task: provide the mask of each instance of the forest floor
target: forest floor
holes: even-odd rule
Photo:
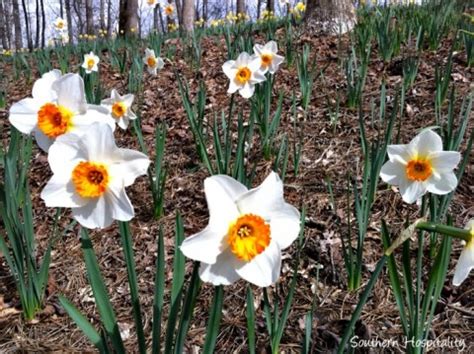
[[[298,108],[295,125],[290,92],[300,92],[296,68],[284,65],[275,76],[275,98],[280,90],[286,93],[280,130],[294,141],[301,135],[303,145],[299,173],[296,177],[291,159],[285,182],[285,198],[291,205],[306,206],[305,241],[298,269],[297,286],[293,304],[282,340],[281,351],[299,352],[304,334],[304,318],[316,295],[316,305],[313,324],[313,352],[333,351],[364,287],[354,292],[347,291],[347,277],[342,256],[341,237],[347,237],[347,174],[360,175],[362,159],[357,110],[347,110],[344,103],[346,81],[339,63],[340,53],[347,53],[347,39],[327,36],[300,36],[297,45],[310,44],[312,57],[320,68],[327,66],[323,76],[316,80],[307,116]],[[173,67],[186,77],[192,93],[196,92],[199,80],[204,80],[207,88],[206,112],[209,119],[229,106],[228,81],[221,68],[227,56],[223,39],[205,38],[203,42],[202,67],[196,72],[183,58],[183,49],[178,39],[176,57],[155,78],[146,74],[141,114],[144,137],[150,153],[154,151],[154,127],[162,121],[168,126],[165,159],[168,174],[165,193],[165,215],[160,221],[154,220],[150,207],[152,200],[145,176],[127,190],[137,215],[131,222],[140,293],[146,333],[150,334],[158,228],[164,226],[167,259],[171,261],[174,250],[174,214],[179,211],[183,217],[186,237],[207,225],[208,216],[202,182],[209,173],[200,165],[179,92]],[[58,294],[64,294],[95,324],[99,324],[99,317],[88,281],[76,226],[55,244],[45,307],[33,324],[22,320],[14,284],[4,260],[0,256],[0,352],[82,352],[95,350],[58,303]],[[460,287],[451,286],[452,276],[462,245],[454,240],[451,262],[445,286],[433,320],[433,338],[462,338],[474,352],[474,276],[469,277]],[[121,327],[131,333],[125,343],[131,353],[137,350],[124,258],[121,251],[118,227],[114,226],[90,234]],[[400,143],[408,143],[421,128],[434,125],[435,66],[446,64],[451,44],[447,39],[439,50],[422,52],[418,75],[412,89],[407,92],[405,114],[395,125],[400,128]],[[413,221],[419,216],[417,206],[404,204],[399,194],[380,181],[365,244],[363,278],[363,286],[383,253],[380,235],[381,220],[386,219],[394,235],[399,233],[407,216]],[[402,330],[396,305],[385,271],[379,279],[363,311],[355,332],[363,338],[402,339]],[[242,280],[225,289],[223,313],[216,352],[246,352],[245,286]],[[45,154],[35,147],[30,170],[30,187],[34,201],[35,227],[41,257],[50,236],[55,210],[46,208],[39,195],[51,175]],[[401,69],[396,60],[386,66],[373,51],[363,101],[363,112],[371,139],[377,132],[370,127],[371,101],[378,108],[382,78],[387,81],[388,113],[393,109],[395,89],[402,79]],[[455,225],[464,226],[474,215],[474,172],[472,158],[450,206]],[[204,342],[208,313],[213,294],[213,286],[202,284],[186,343],[188,352],[198,352]],[[0,111],[0,127],[4,144],[8,138],[8,109],[14,102],[31,95],[32,81],[13,79],[12,68],[7,66],[7,107]],[[457,97],[456,114],[471,89],[473,72],[467,69],[464,53],[454,54],[452,77]],[[257,352],[270,351],[263,310],[262,289],[255,288]],[[107,59],[100,62],[101,83],[108,93],[113,87],[126,94],[127,77],[112,69]],[[272,294],[285,300],[297,248],[293,246],[284,252],[282,274]],[[139,149],[136,136],[130,131],[116,131],[117,145]],[[272,168],[271,163],[259,158],[254,185],[259,184]],[[329,111],[339,94],[341,98],[340,117],[335,128],[330,124]],[[331,180],[334,191],[334,211],[326,183],[327,178]],[[236,106],[248,110],[249,102],[236,96]],[[70,223],[66,210],[60,222],[63,227]],[[171,264],[166,269],[168,289],[171,281]],[[402,345],[394,352],[405,352]],[[320,264],[319,281],[315,280]],[[473,129],[472,118],[468,129]]]

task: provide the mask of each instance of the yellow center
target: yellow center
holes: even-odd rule
[[[428,159],[418,158],[409,161],[406,167],[407,178],[412,181],[417,181],[421,182],[427,180],[432,174],[432,168],[431,163]]]
[[[171,16],[169,15],[173,14],[174,9],[173,6],[169,5],[170,6],[166,6],[165,11],[166,15]]]
[[[93,68],[95,64],[95,60],[92,58],[91,58],[87,60],[87,66],[89,70]]]
[[[50,138],[54,138],[65,133],[72,128],[72,118],[74,114],[66,108],[52,103],[47,103],[42,106],[38,112],[38,127],[46,136]]]
[[[112,113],[113,117],[117,119],[122,117],[126,112],[127,111],[127,107],[124,102],[118,101],[120,102],[115,102],[112,107]]]
[[[147,0],[148,5],[151,5],[149,6],[154,5],[155,1],[156,0]]]
[[[251,214],[245,214],[237,219],[236,221],[229,226],[228,233],[228,243],[233,254],[239,259],[245,261],[249,261],[266,249],[270,243],[270,226],[266,223],[264,219],[259,216]]]
[[[147,65],[150,67],[155,67],[156,63],[156,59],[153,57],[151,56],[147,58]]]
[[[271,54],[262,54],[261,57],[261,62],[262,66],[267,67],[272,64],[273,55]]]
[[[57,28],[62,29],[64,25],[64,23],[62,22],[58,22],[57,24]]]
[[[109,175],[106,167],[102,164],[91,162],[79,162],[72,172],[72,181],[78,194],[82,197],[87,198],[93,198],[101,196],[105,191],[109,182]]]
[[[250,79],[251,75],[251,72],[249,68],[247,67],[243,67],[239,68],[236,74],[235,78],[238,83],[243,84],[247,83]]]

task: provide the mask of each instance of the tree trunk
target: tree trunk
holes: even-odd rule
[[[206,23],[208,19],[208,0],[203,0],[202,14],[202,18],[203,18]]]
[[[25,22],[27,44],[29,51],[32,51],[33,47],[32,39],[31,37],[30,24],[28,11],[25,0],[22,0],[22,5]]]
[[[101,30],[105,30],[106,29],[105,18],[105,0],[100,0],[100,28]]]
[[[38,0],[35,1],[36,9],[36,13],[35,11],[36,17],[36,21],[35,40],[35,47],[39,47],[40,43],[40,34],[41,30],[40,23],[40,5]]]
[[[246,7],[245,0],[237,0],[236,11],[237,14],[245,14],[246,12]]]
[[[23,46],[22,38],[22,34],[20,18],[20,14],[18,0],[12,0],[13,13],[13,17],[15,33],[15,45],[16,49],[21,49]]]
[[[119,25],[119,27],[121,34],[130,35],[134,33],[138,26],[138,16],[137,12],[138,8],[138,0],[120,0]]]
[[[195,5],[194,0],[184,0],[183,9],[183,24],[185,31],[190,33],[193,32],[194,26]]]
[[[72,44],[73,38],[72,22],[71,7],[70,0],[65,0],[65,5],[66,15],[67,25],[68,31],[69,43]]]
[[[349,31],[356,24],[356,17],[354,5],[352,4],[352,0],[308,0],[305,14],[306,28],[309,31],[319,31],[334,32],[336,33],[341,32],[343,33]]]
[[[108,0],[107,13],[107,34],[109,38],[111,37],[112,33],[112,0]]]
[[[11,12],[11,2],[8,0],[4,0],[3,7],[4,14],[5,32],[8,44],[8,48],[10,48],[13,46],[12,35],[11,18],[10,14]]]
[[[9,47],[7,35],[6,30],[6,19],[5,21],[6,16],[6,12],[3,6],[3,2],[4,1],[0,0],[0,32],[2,47],[5,49]]]
[[[41,47],[44,48],[45,46],[45,41],[46,23],[46,19],[44,5],[44,0],[42,0],[40,1],[41,11],[42,22],[41,39]]]
[[[176,11],[178,22],[178,23],[181,27],[183,24],[183,9],[181,0],[175,0],[176,7]],[[169,1],[170,3],[173,1]],[[184,0],[186,1],[188,0]]]
[[[94,23],[93,18],[92,4],[92,0],[87,0],[85,1],[86,19],[86,28],[87,34],[91,35],[92,34],[94,33],[94,29],[93,24]]]
[[[275,1],[273,0],[267,0],[267,11],[270,11],[274,13],[275,11]],[[312,0],[307,0],[310,1]]]
[[[259,19],[261,15],[261,0],[258,0],[257,5],[257,19]]]
[[[63,20],[64,18],[64,13],[63,4],[63,0],[59,0],[60,10],[60,16]]]
[[[83,34],[84,32],[84,23],[82,13],[82,0],[70,0],[68,1],[72,1],[74,11],[75,11],[77,17],[77,21],[79,34]]]

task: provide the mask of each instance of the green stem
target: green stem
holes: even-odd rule
[[[473,237],[470,230],[465,229],[461,229],[454,227],[436,223],[430,222],[419,222],[416,226],[417,229],[426,231],[430,232],[434,232],[446,235],[452,237],[456,238],[461,239],[467,242],[471,241]]]

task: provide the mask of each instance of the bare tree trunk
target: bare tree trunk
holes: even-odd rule
[[[274,13],[275,9],[275,4],[274,0],[267,0],[267,11],[270,11]],[[310,1],[312,0],[308,0]]]
[[[65,0],[65,5],[66,15],[67,25],[68,31],[69,43],[72,44],[73,38],[72,22],[71,7],[70,0]]]
[[[155,11],[157,7],[159,18],[160,24],[162,32],[163,33],[165,33],[165,27],[164,20],[161,8],[161,6],[156,6]]]
[[[35,47],[39,47],[40,35],[41,28],[40,25],[40,5],[38,0],[35,1],[36,9],[35,13],[36,15],[36,21],[35,40]]]
[[[111,37],[112,33],[112,0],[108,0],[107,13],[107,33],[108,37]]]
[[[175,0],[176,6],[176,10],[178,21],[178,23],[181,27],[183,24],[183,9],[181,0]],[[169,2],[171,2],[170,0]]]
[[[15,33],[15,45],[16,49],[20,49],[23,47],[22,36],[21,26],[20,15],[18,0],[12,0],[13,13],[13,17]]]
[[[194,0],[184,0],[183,9],[183,22],[184,28],[186,32],[193,32],[194,26],[195,5],[195,4]]]
[[[5,33],[7,38],[8,44],[8,48],[10,48],[13,46],[11,24],[11,15],[10,17],[11,9],[11,2],[8,0],[4,0],[3,6],[4,14],[5,29],[6,29]]]
[[[138,24],[138,16],[137,12],[138,8],[138,0],[120,0],[120,4],[119,23],[120,32],[127,35],[131,35],[133,33],[132,28],[137,30]]]
[[[86,19],[86,28],[87,34],[91,35],[92,34],[94,33],[93,20],[92,1],[93,0],[87,0],[85,1]]]
[[[44,5],[44,0],[40,0],[41,10],[42,23],[41,38],[41,47],[44,48],[45,46],[45,41],[46,23],[46,19]]]
[[[64,18],[64,13],[63,4],[63,0],[59,0],[60,10],[60,16],[63,20]]]
[[[8,42],[6,31],[6,22],[5,17],[6,19],[6,13],[3,5],[3,1],[1,0],[0,1],[0,31],[2,46],[5,49],[9,47]]]
[[[79,33],[82,34],[84,33],[84,23],[82,13],[82,0],[70,0],[68,1],[72,1],[74,11],[75,11],[77,19],[78,29]]]
[[[261,0],[258,0],[257,5],[257,19],[259,19],[261,15]]]
[[[356,22],[355,8],[351,0],[308,0],[305,14],[306,28],[310,31],[320,31],[321,29],[332,32],[346,31],[353,27]],[[326,28],[322,28],[321,23],[327,23]]]
[[[239,14],[245,14],[246,12],[246,7],[245,0],[237,0],[236,9],[236,13]]]
[[[203,0],[202,14],[202,18],[203,18],[206,23],[208,19],[208,0]]]
[[[106,29],[105,18],[105,0],[100,0],[100,26],[101,30],[105,30]]]
[[[29,51],[32,51],[33,47],[32,39],[31,36],[30,25],[29,16],[25,0],[22,0],[22,5],[25,23],[26,35],[27,40],[27,44]]]

